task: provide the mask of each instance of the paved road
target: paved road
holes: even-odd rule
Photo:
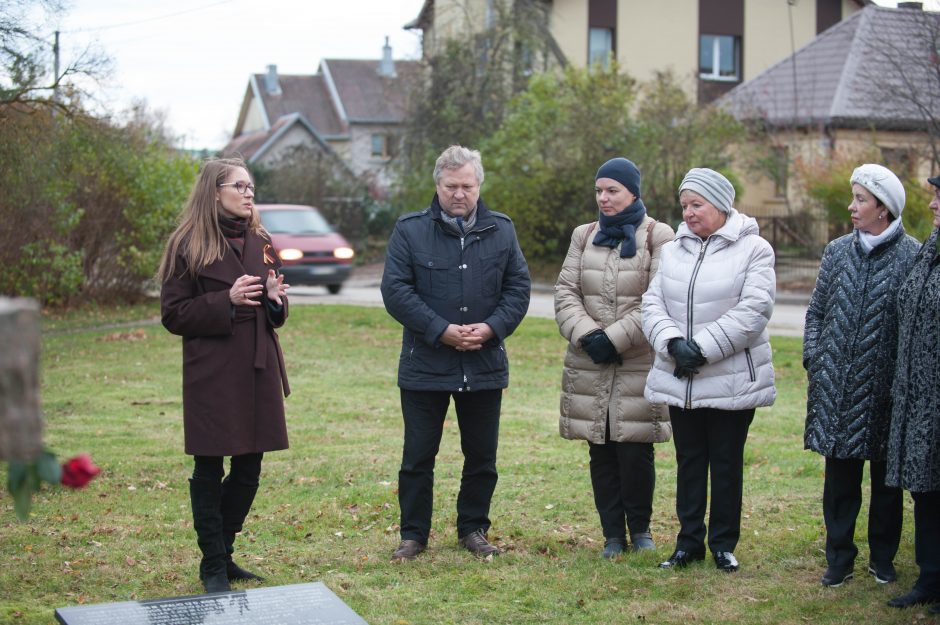
[[[338,295],[330,295],[323,287],[292,287],[289,293],[291,304],[346,304],[368,306],[382,306],[382,301],[378,286],[378,281],[373,278],[358,280],[351,277]],[[791,294],[780,294],[769,327],[771,334],[777,336],[789,336],[802,337],[807,298],[801,295]],[[528,315],[536,317],[554,319],[553,295],[549,287],[537,287],[533,289]]]

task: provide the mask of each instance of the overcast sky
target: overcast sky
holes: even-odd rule
[[[122,0],[65,0],[66,11],[56,23],[43,24],[43,31],[60,30],[63,65],[92,42],[114,62],[111,79],[95,92],[111,110],[126,109],[134,98],[146,100],[150,108],[165,111],[168,125],[187,148],[221,148],[231,136],[250,74],[264,72],[268,64],[276,64],[280,74],[314,74],[322,58],[379,58],[387,35],[396,60],[420,58],[420,37],[416,31],[405,31],[402,26],[417,17],[424,0],[179,0],[141,2]]]
[[[182,147],[221,149],[231,136],[250,74],[264,72],[268,64],[276,64],[281,74],[314,74],[321,58],[380,58],[383,41],[388,35],[395,59],[418,59],[421,51],[418,31],[405,31],[402,26],[416,17],[424,0],[178,0],[163,0],[157,3],[122,0],[65,0],[66,11],[57,22],[43,24],[40,31],[52,41],[52,31],[61,30],[62,64],[66,64],[87,45],[94,44],[114,62],[110,80],[95,91],[108,110],[125,110],[134,99],[145,100],[150,108],[165,112],[169,128],[182,139]],[[878,5],[895,6],[894,0],[878,0]],[[928,0],[927,6],[936,7],[940,0]]]

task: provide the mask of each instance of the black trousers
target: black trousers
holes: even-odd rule
[[[603,534],[606,539],[626,539],[626,528],[632,534],[648,531],[652,512],[652,503],[655,484],[655,472],[653,443],[610,441],[610,426],[608,420],[604,444],[589,443],[590,471],[595,504],[600,518]]]
[[[862,477],[865,461],[860,459],[841,459],[826,457],[823,499],[823,512],[826,529],[826,558],[829,566],[844,569],[853,566],[858,550],[854,542],[855,527],[862,500]],[[903,513],[903,490],[885,486],[886,461],[869,461],[871,495],[868,519],[868,539],[871,562],[887,564],[893,562],[900,543]]]
[[[940,596],[940,491],[911,492],[914,504],[915,540],[915,558],[921,572],[913,587],[935,596]]]
[[[676,512],[681,525],[675,549],[691,552],[704,551],[706,533],[705,514],[708,492],[709,472],[711,479],[711,500],[709,516],[708,545],[712,552],[733,551],[739,541],[743,485],[743,452],[749,427],[754,415],[754,409],[732,411],[706,408],[687,410],[669,406],[677,458],[677,481]]]
[[[433,486],[435,461],[440,445],[445,417],[452,396],[454,400],[464,459],[460,489],[457,500],[457,536],[462,537],[480,529],[486,532],[490,526],[489,513],[490,503],[497,481],[496,460],[502,389],[472,392],[416,391],[401,389],[401,401],[404,424],[404,446],[399,478],[399,501],[401,512],[400,533],[402,539],[411,539],[426,545],[430,533],[433,504]]]
[[[242,486],[258,488],[259,482],[263,453],[255,453],[235,456],[231,457],[229,474],[225,478],[225,483],[232,483]],[[192,479],[216,482],[222,482],[224,474],[224,456],[194,456],[194,468]]]

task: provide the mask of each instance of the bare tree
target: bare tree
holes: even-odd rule
[[[876,121],[879,127],[919,130],[926,134],[926,155],[931,161],[931,171],[940,171],[940,13],[911,9],[894,11],[894,28],[881,28],[874,31],[874,36],[869,44],[876,70],[873,81],[878,104],[876,111],[882,119]]]
[[[61,0],[6,0],[0,7],[0,112],[12,109],[22,112],[51,108],[70,114],[82,93],[72,80],[80,76],[96,79],[108,71],[111,62],[104,55],[89,46],[62,66],[58,38],[51,33],[38,33],[29,18],[29,14],[41,13],[48,23],[48,18],[63,11]]]

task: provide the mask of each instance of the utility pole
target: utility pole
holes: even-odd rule
[[[53,45],[54,63],[53,90],[53,100],[57,102],[58,100],[58,89],[60,65],[60,31],[56,30],[54,34],[54,47]]]

